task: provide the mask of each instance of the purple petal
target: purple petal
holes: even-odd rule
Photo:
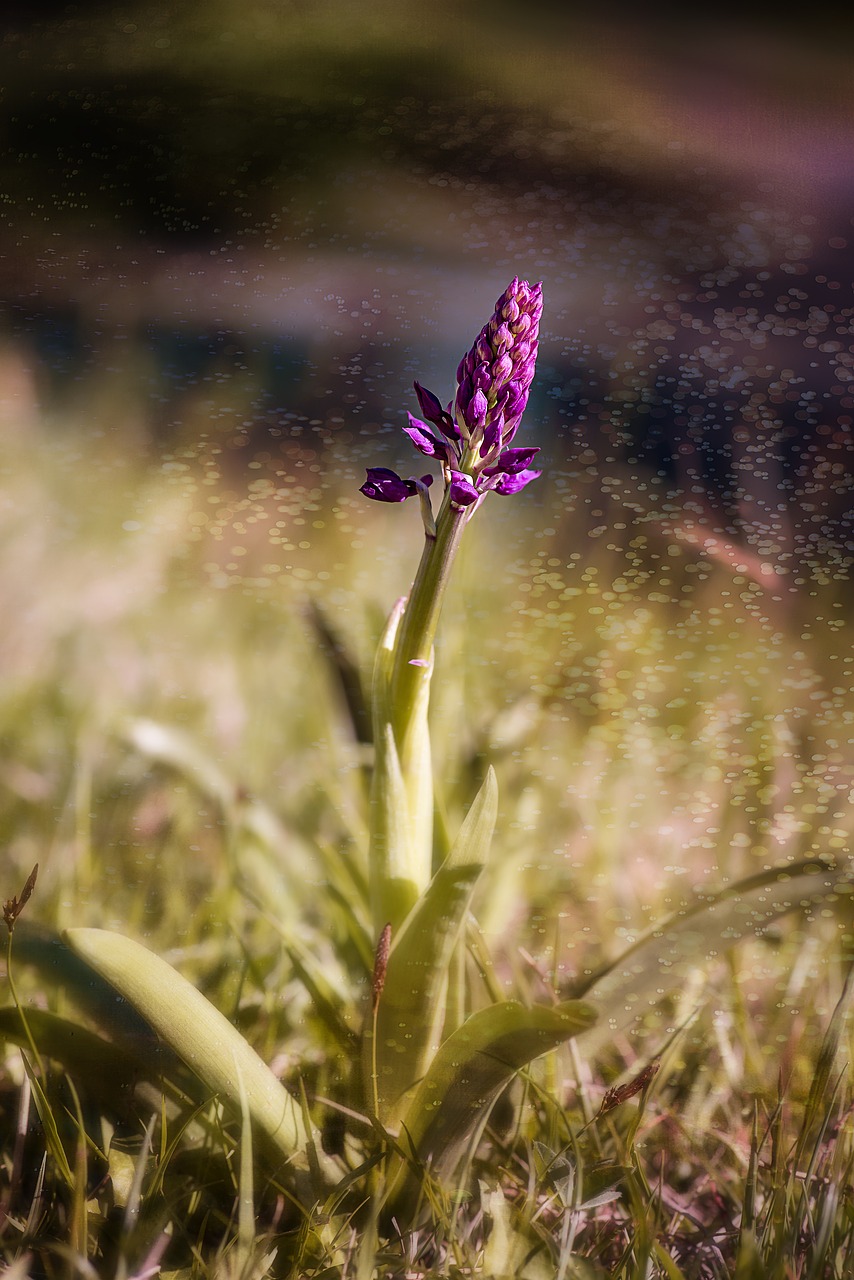
[[[413,385],[422,411],[426,419],[435,425],[439,424],[443,414],[441,403],[435,395],[416,381]]]
[[[495,361],[492,367],[492,375],[494,385],[498,386],[507,381],[513,371],[513,361],[508,353],[504,352]]]
[[[519,418],[524,411],[528,397],[528,391],[522,387],[518,381],[512,379],[506,386],[507,398],[503,407],[506,419]]]
[[[505,474],[495,486],[495,491],[500,494],[509,495],[517,493],[542,474],[540,470],[524,470],[514,474]]]
[[[414,386],[422,412],[427,420],[439,429],[446,438],[453,441],[458,441],[462,438],[459,430],[447,410],[443,409],[441,403],[435,395],[416,381]]]
[[[367,468],[368,478],[359,490],[370,499],[391,503],[401,502],[418,493],[417,482],[413,479],[404,480],[392,470],[383,467]],[[425,475],[419,479],[426,487],[434,481],[432,475]]]
[[[513,297],[509,297],[500,307],[496,307],[496,311],[500,314],[504,321],[515,326],[515,323],[520,316],[520,307],[518,301]],[[499,299],[500,304],[503,299]]]
[[[480,457],[484,458],[501,441],[504,430],[504,416],[500,410],[494,410],[484,428],[482,444],[480,450]]]
[[[461,405],[466,423],[470,429],[480,426],[484,423],[488,410],[488,404],[487,399],[482,390],[476,389],[468,402]]]
[[[428,430],[426,424],[408,412],[409,426],[403,428],[404,433],[409,437],[415,447],[426,456],[447,459],[447,446],[445,441],[439,439]]]
[[[367,480],[361,487],[360,491],[367,497],[374,500],[386,502],[400,502],[413,495],[415,491],[414,485],[404,480],[393,471],[384,467],[367,468]]]
[[[481,496],[468,476],[456,471],[451,471],[450,495],[452,503],[459,507],[465,507],[476,501]]]
[[[456,379],[457,384],[462,383],[466,377],[470,377],[472,375],[475,365],[473,354],[470,350],[461,360],[457,368]]]
[[[506,324],[502,323],[497,329],[494,336],[493,341],[494,346],[499,355],[503,354],[511,348],[513,344],[513,336],[510,330]]]
[[[515,475],[526,469],[536,454],[541,450],[537,447],[522,447],[513,449],[505,449],[496,460],[494,465],[484,470],[483,474],[490,478],[503,472],[507,475]]]
[[[496,313],[501,313],[507,303],[521,293],[519,277],[515,276],[496,303],[495,308]],[[524,288],[524,281],[521,286]]]
[[[488,365],[484,363],[477,366],[472,375],[472,384],[475,389],[488,392],[492,381],[492,377]]]
[[[476,359],[476,363],[485,363],[489,364],[493,360],[494,355],[486,327],[481,332],[472,349],[472,353]]]

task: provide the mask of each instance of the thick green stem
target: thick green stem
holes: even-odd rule
[[[396,738],[402,755],[406,752],[405,743],[419,688],[422,669],[430,664],[434,638],[445,591],[457,549],[469,514],[467,510],[453,507],[447,492],[437,519],[435,537],[427,536],[419,567],[405,608],[396,642],[390,701]]]
[[[374,717],[375,757],[371,804],[372,809],[370,851],[372,917],[377,935],[388,921],[396,932],[429,883],[433,870],[433,789],[428,712],[434,638],[447,582],[468,513],[452,506],[447,492],[435,524],[430,519],[424,549],[408,601],[392,615],[379,650],[374,679]]]

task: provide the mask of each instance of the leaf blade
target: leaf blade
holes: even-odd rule
[[[588,1054],[595,1053],[615,1034],[642,1023],[666,995],[685,981],[686,972],[715,958],[743,939],[760,937],[767,926],[782,915],[837,892],[851,893],[842,872],[817,859],[775,868],[730,884],[716,893],[688,901],[684,907],[643,933],[630,947],[573,988],[573,997],[591,1000],[600,1011],[601,1021],[583,1036],[582,1046]]]
[[[525,1007],[514,1001],[495,1004],[474,1014],[442,1044],[406,1111],[403,1128],[416,1160],[441,1177],[451,1176],[464,1151],[470,1134],[517,1071],[535,1059],[592,1026],[597,1014],[589,1004],[571,1000],[555,1006]],[[390,1177],[389,1198],[396,1203],[408,1196],[413,1189],[407,1169],[398,1167]]]
[[[307,1147],[310,1141],[298,1104],[241,1035],[208,999],[163,959],[135,941],[115,932],[88,928],[66,930],[65,938],[71,948],[135,1007],[184,1062],[237,1116],[241,1115],[241,1080],[254,1126],[272,1151],[299,1170],[308,1171]],[[332,1177],[333,1162],[326,1171]]]
[[[393,944],[376,1021],[376,1081],[381,1123],[395,1128],[405,1106],[407,1094],[424,1075],[439,1046],[444,1019],[449,965],[462,933],[475,888],[487,856],[497,816],[498,791],[494,772],[490,767],[447,858],[408,915]],[[366,1081],[372,1075],[374,1027],[369,1016],[363,1036],[363,1067]]]

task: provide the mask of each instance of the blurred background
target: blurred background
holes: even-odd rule
[[[849,29],[835,17],[752,25],[701,12],[636,14],[631,7],[441,1],[428,5],[218,1],[185,5],[80,3],[6,7],[4,42],[2,326],[9,414],[55,410],[88,423],[105,414],[113,431],[137,432],[138,445],[195,441],[202,426],[230,451],[286,456],[294,440],[361,461],[386,423],[399,424],[414,373],[442,388],[511,274],[543,279],[548,308],[533,422],[559,469],[608,456],[679,487],[682,522],[714,520],[788,572],[799,535],[839,546],[847,537],[851,386],[851,114]]]
[[[759,21],[548,0],[441,0],[417,7],[384,0],[207,0],[203,3],[86,3],[4,7],[0,298],[0,411],[3,445],[5,779],[14,805],[71,804],[100,732],[130,708],[199,727],[252,785],[263,785],[280,730],[268,703],[271,663],[297,739],[323,736],[300,709],[293,663],[312,663],[299,609],[318,594],[368,661],[377,613],[407,586],[419,545],[413,512],[370,506],[356,493],[366,465],[409,466],[400,429],[415,377],[450,398],[455,367],[513,274],[544,282],[543,345],[525,431],[543,448],[547,476],[511,506],[496,497],[460,571],[459,615],[491,619],[465,692],[478,733],[489,696],[500,705],[532,692],[553,726],[570,726],[551,746],[551,798],[571,828],[622,858],[617,817],[635,809],[653,860],[672,841],[671,871],[693,845],[713,864],[724,846],[775,857],[844,844],[850,827],[852,470],[852,23],[829,11]],[[259,664],[242,684],[225,658],[238,633]],[[654,812],[671,777],[678,821]],[[59,724],[79,755],[76,774],[53,736]],[[15,826],[22,867],[40,839]],[[279,780],[295,793],[310,763]],[[138,821],[155,829],[156,806]]]

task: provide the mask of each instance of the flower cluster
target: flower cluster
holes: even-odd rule
[[[456,399],[444,409],[436,396],[417,382],[414,386],[424,420],[408,415],[409,425],[403,428],[418,452],[440,462],[452,505],[462,509],[476,503],[490,490],[506,495],[516,493],[542,473],[529,466],[539,449],[535,447],[510,447],[526,405],[535,368],[542,303],[542,287],[515,278],[497,301],[493,315],[458,366]],[[421,491],[423,497],[431,476],[405,480],[389,469],[368,468],[368,478],[360,492],[378,501],[399,502]]]

